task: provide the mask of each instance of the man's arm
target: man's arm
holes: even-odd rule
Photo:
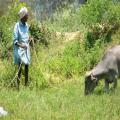
[[[16,41],[16,45],[17,45],[22,48],[27,48],[27,46],[22,44],[23,43],[17,42]]]

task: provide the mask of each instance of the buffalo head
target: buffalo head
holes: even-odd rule
[[[85,95],[87,95],[93,92],[95,88],[97,85],[97,78],[92,75],[92,72],[90,72],[86,74],[85,79]]]

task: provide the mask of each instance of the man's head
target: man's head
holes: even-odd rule
[[[28,14],[26,14],[21,20],[21,22],[25,23],[26,21],[27,23],[28,18]]]
[[[22,22],[24,23],[27,22],[28,18],[28,11],[26,7],[22,7],[19,12],[18,14],[21,21]]]
[[[87,95],[93,92],[97,84],[97,78],[93,76],[91,72],[87,74],[86,73],[85,80],[85,95]]]

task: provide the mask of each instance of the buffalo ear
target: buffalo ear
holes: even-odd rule
[[[90,71],[88,72],[86,72],[85,77],[87,77],[91,76],[92,72]]]
[[[90,71],[88,73],[87,71],[85,75],[85,79],[86,81],[89,77],[91,80],[91,76],[92,72]]]

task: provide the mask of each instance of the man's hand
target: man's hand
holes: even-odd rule
[[[31,35],[29,39],[30,42],[34,40],[34,39]]]
[[[26,45],[22,45],[22,43],[20,47],[26,49],[28,47]]]
[[[26,49],[27,47],[27,46],[18,42],[16,44],[20,47]]]

